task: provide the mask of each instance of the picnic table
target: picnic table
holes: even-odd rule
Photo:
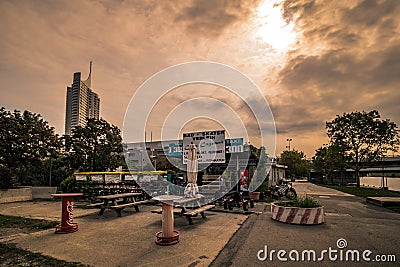
[[[176,196],[173,201],[172,205],[174,206],[173,210],[173,214],[186,217],[190,225],[194,224],[193,223],[192,217],[196,217],[199,213],[202,218],[206,218],[205,211],[206,211],[215,207],[216,206],[211,204],[205,205],[201,205],[201,200],[205,197],[199,194],[197,197],[193,198],[188,197]],[[161,209],[154,210],[151,212],[155,213],[162,214],[162,207]],[[158,198],[152,198],[157,200],[162,199],[162,195]]]
[[[162,231],[156,233],[156,244],[163,245],[172,245],[178,243],[180,234],[179,231],[174,230],[174,214],[184,215],[189,220],[189,224],[193,224],[192,217],[200,213],[204,219],[205,217],[204,210],[211,209],[215,205],[206,205],[201,207],[200,201],[203,197],[202,195],[198,195],[198,197],[194,198],[186,198],[181,196],[173,195],[163,195],[152,198],[162,202],[162,208],[151,212],[156,213],[162,214]],[[192,209],[186,209],[191,205]],[[177,208],[173,208],[175,204]]]
[[[101,196],[97,196],[97,199],[104,201],[101,203],[96,203],[87,205],[93,207],[100,207],[99,216],[103,214],[106,208],[113,209],[117,212],[118,217],[121,217],[121,212],[124,208],[133,206],[138,213],[139,211],[139,205],[149,203],[153,200],[137,200],[138,197],[144,194],[137,192],[132,193],[127,193],[107,195]]]

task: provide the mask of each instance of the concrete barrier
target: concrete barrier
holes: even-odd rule
[[[278,221],[286,223],[295,224],[313,225],[320,224],[324,223],[324,207],[310,208],[291,207],[279,206],[274,203],[271,203],[272,219]]]
[[[57,187],[31,187],[32,193],[32,199],[52,199],[51,193],[52,194],[56,193],[57,189]]]
[[[56,193],[57,189],[57,187],[22,187],[20,188],[4,190],[0,190],[0,203],[5,203],[23,201],[28,201],[36,199],[52,199],[51,193],[52,194]]]
[[[0,190],[0,203],[5,203],[23,201],[27,201],[32,200],[32,191],[30,187],[25,187],[23,188],[12,189],[4,190]]]

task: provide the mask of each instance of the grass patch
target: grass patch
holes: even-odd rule
[[[321,206],[321,204],[317,201],[312,198],[312,197],[307,196],[305,197],[297,198],[293,200],[287,201],[283,201],[275,203],[280,206],[291,207],[310,208],[322,207]]]
[[[339,186],[333,185],[319,185],[326,187],[338,190],[339,191],[366,198],[369,197],[400,197],[400,192],[391,191],[387,190],[377,189],[372,188],[356,187]]]
[[[37,219],[33,219],[15,216],[3,215],[0,214],[0,227],[3,228],[17,228],[26,229],[30,231],[38,231],[53,228],[59,223],[57,222]]]
[[[13,244],[8,244],[0,243],[0,266],[57,266],[74,267],[78,267],[87,266],[89,265],[84,265],[80,263],[74,262],[68,262],[60,260],[47,256],[37,253],[32,252],[18,248]]]
[[[339,191],[351,194],[357,196],[365,198],[370,197],[400,197],[400,192],[387,190],[370,188],[360,187],[334,186],[336,185],[319,185],[326,187],[338,190]],[[389,206],[385,207],[387,208],[395,212],[396,212],[400,213],[400,207],[399,205],[395,205],[393,206]]]
[[[87,266],[79,263],[62,261],[51,257],[18,248],[13,244],[0,243],[0,266],[64,266],[68,267]],[[0,235],[1,237],[1,232],[6,233],[13,230],[20,232],[34,232],[51,228],[54,228],[59,222],[36,219],[25,218],[16,216],[2,215],[0,213],[0,229],[1,227]]]
[[[387,206],[389,207],[385,207],[387,208],[395,212],[396,212],[400,213],[400,206]]]

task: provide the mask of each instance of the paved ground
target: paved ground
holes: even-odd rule
[[[294,187],[301,194],[311,195],[320,201],[325,207],[326,223],[321,225],[311,226],[289,225],[271,220],[268,213],[251,216],[234,236],[213,263],[212,266],[281,266],[296,265],[329,266],[333,265],[346,266],[364,266],[368,263],[362,260],[356,263],[337,260],[331,261],[326,253],[322,262],[295,262],[290,260],[287,253],[288,262],[283,262],[278,260],[275,253],[272,261],[268,259],[261,261],[257,258],[257,253],[267,247],[269,252],[273,250],[284,250],[288,253],[292,250],[296,250],[301,253],[305,250],[316,250],[318,259],[322,250],[332,248],[340,251],[337,246],[337,240],[341,238],[347,240],[347,247],[341,249],[345,254],[347,250],[358,250],[362,252],[368,249],[374,253],[369,257],[373,259],[377,254],[392,254],[396,256],[397,263],[384,263],[370,262],[367,266],[399,266],[400,256],[398,249],[400,245],[399,233],[400,229],[400,215],[384,208],[369,204],[364,199],[330,189],[306,183],[295,183]],[[264,253],[259,255],[263,257]]]
[[[297,193],[311,195],[325,205],[326,223],[318,226],[306,226],[288,225],[271,220],[269,210],[264,211],[264,204],[259,204],[255,209],[261,213],[246,215],[236,213],[208,212],[207,219],[195,218],[194,225],[188,225],[186,218],[175,218],[175,228],[181,232],[181,242],[175,246],[163,247],[154,244],[154,234],[161,229],[161,215],[150,213],[154,206],[143,206],[138,214],[131,208],[124,210],[122,218],[117,217],[115,211],[108,211],[102,216],[97,216],[96,210],[75,209],[76,220],[79,224],[79,232],[66,235],[56,235],[53,230],[49,230],[27,235],[16,235],[0,238],[4,242],[8,240],[23,248],[69,261],[77,261],[94,266],[209,266],[273,266],[298,265],[330,266],[334,264],[341,266],[365,266],[366,262],[353,263],[338,260],[330,261],[326,253],[323,262],[279,262],[275,252],[273,260],[259,261],[256,254],[267,246],[268,252],[272,250],[299,251],[301,256],[302,250],[315,250],[319,258],[321,250],[338,249],[336,241],[341,238],[346,239],[347,247],[341,249],[342,253],[356,249],[361,252],[368,249],[372,251],[371,259],[377,254],[396,255],[398,264],[400,259],[399,246],[400,214],[392,212],[384,208],[369,204],[363,199],[333,190],[306,183],[294,183]],[[59,219],[60,213],[60,202],[24,202],[4,204],[0,205],[0,213],[38,218]],[[376,262],[371,262],[368,266],[382,266]],[[398,266],[391,262],[383,266]]]
[[[5,203],[0,205],[0,214],[7,215],[19,216],[29,218],[50,220],[59,221],[61,216],[61,202],[57,201],[26,201],[28,202],[23,202]],[[96,213],[93,209],[74,209],[74,217],[80,217]]]
[[[193,219],[195,225],[189,225],[185,217],[179,217],[175,219],[175,229],[181,232],[181,241],[176,245],[166,247],[155,245],[155,233],[161,230],[161,215],[149,212],[158,207],[142,205],[139,213],[135,212],[133,208],[129,208],[122,211],[122,217],[117,217],[115,211],[106,211],[103,216],[97,216],[97,210],[79,209],[73,209],[78,218],[73,220],[79,224],[79,231],[73,234],[61,235],[54,234],[54,229],[31,234],[18,234],[0,237],[0,241],[16,243],[19,247],[67,261],[77,261],[94,266],[208,266],[248,216],[242,214],[214,212],[207,212],[207,218],[203,219],[199,216]],[[60,219],[61,202],[20,202],[1,205],[0,210],[1,214],[22,216],[34,218]]]

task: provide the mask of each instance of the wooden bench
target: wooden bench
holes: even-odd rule
[[[103,206],[103,202],[98,202],[100,203],[96,203],[88,204],[87,207],[89,207],[97,208],[101,207],[102,204]]]
[[[214,208],[216,206],[215,205],[209,205],[205,205],[195,209],[188,210],[182,215],[186,216],[187,220],[188,220],[190,225],[194,224],[193,223],[192,217],[196,217],[199,213],[201,214],[202,218],[206,218],[205,213],[203,213],[207,210]]]
[[[199,213],[201,214],[202,218],[206,218],[204,211],[214,208],[216,206],[209,204],[211,205],[207,205],[194,209],[185,209],[184,207],[180,208],[174,208],[173,212],[175,215],[179,215],[184,216],[186,217],[190,225],[193,225],[193,222],[192,217],[196,217]],[[153,213],[162,214],[162,208],[158,208],[160,209],[150,211]]]
[[[111,206],[110,207],[111,209],[115,209],[118,215],[118,217],[121,217],[121,210],[125,209],[124,208],[133,206],[134,207],[136,212],[139,212],[139,208],[138,205],[146,204],[150,203],[154,203],[154,201],[152,200],[143,200],[141,201],[131,202],[127,203],[123,203]]]
[[[174,208],[173,211],[175,215],[182,215],[183,213],[183,212],[181,208]],[[162,208],[160,208],[158,209],[150,211],[153,213],[162,214]]]

